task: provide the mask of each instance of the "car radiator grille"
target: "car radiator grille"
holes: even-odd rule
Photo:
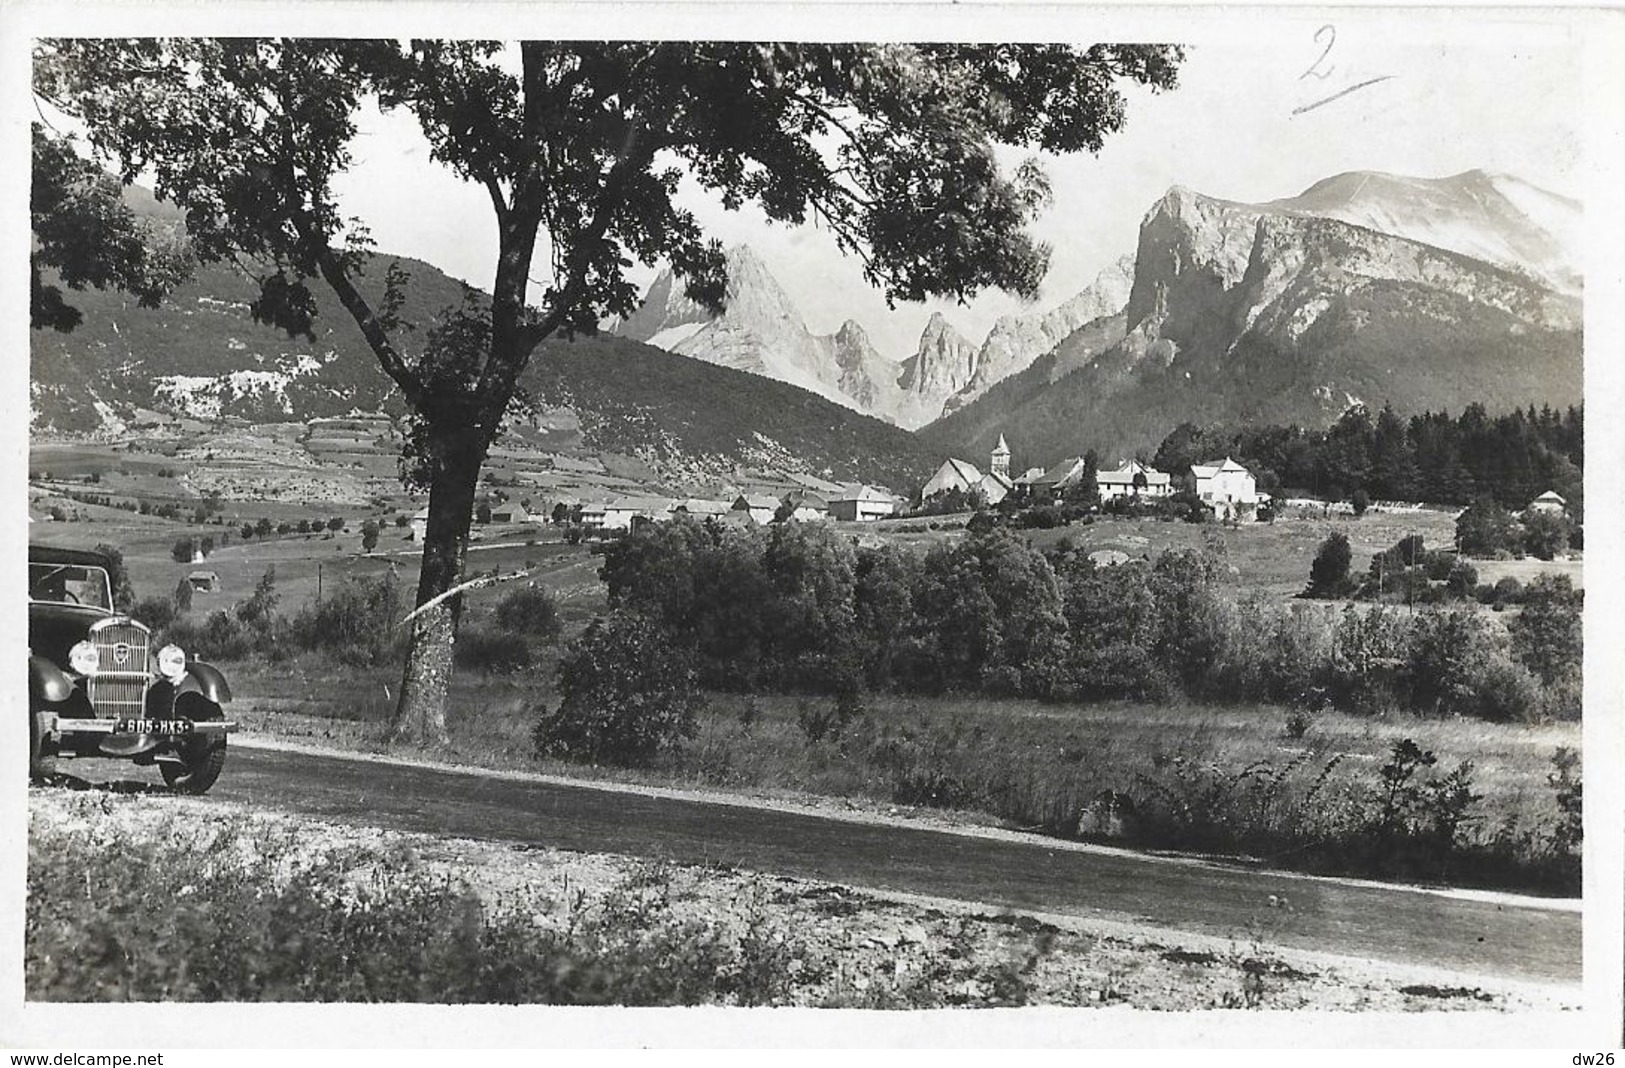
[[[97,716],[104,718],[140,717],[144,710],[146,694],[150,679],[148,653],[150,634],[143,626],[126,621],[110,621],[91,627],[90,640],[97,646],[100,666],[95,676],[89,680],[88,696]]]

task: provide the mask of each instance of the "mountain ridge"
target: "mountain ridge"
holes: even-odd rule
[[[1046,462],[1091,446],[1124,453],[1146,448],[1181,421],[1249,420],[1323,426],[1353,402],[1394,403],[1399,410],[1459,409],[1468,402],[1569,404],[1581,399],[1580,297],[1556,287],[1566,275],[1548,263],[1553,286],[1536,273],[1308,210],[1300,197],[1287,208],[1223,200],[1173,186],[1142,219],[1131,294],[1120,321],[1108,316],[1085,325],[1020,374],[920,431],[942,450],[976,453],[989,447],[999,431],[1020,427],[1035,461]],[[1503,209],[1481,210],[1482,180],[1469,171],[1464,217],[1503,217]],[[1383,206],[1363,192],[1362,219],[1409,218],[1406,204]],[[1421,180],[1430,205],[1449,187]],[[1512,220],[1507,232],[1517,235],[1531,228]],[[1429,224],[1459,238],[1444,219]],[[1492,234],[1480,244],[1509,246]]]

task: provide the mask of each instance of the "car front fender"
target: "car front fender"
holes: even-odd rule
[[[176,688],[175,694],[176,698],[189,693],[198,693],[217,705],[223,705],[231,701],[232,697],[229,685],[221,672],[213,666],[199,662],[194,662],[187,665],[187,674]]]
[[[31,699],[56,704],[68,700],[75,691],[75,681],[49,660],[39,656],[29,655],[29,690]]]

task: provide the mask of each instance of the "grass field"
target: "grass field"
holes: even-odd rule
[[[495,678],[462,671],[454,682],[449,759],[480,766],[543,770],[591,778],[716,787],[767,795],[809,795],[957,811],[970,820],[992,821],[1068,837],[1095,837],[1146,847],[1250,855],[1280,866],[1578,892],[1565,861],[1546,854],[1561,816],[1547,779],[1557,749],[1580,750],[1579,723],[1530,726],[1396,716],[1367,719],[1330,711],[1314,717],[1301,737],[1290,736],[1287,709],[1270,706],[1147,705],[1129,702],[1066,706],[1005,699],[870,697],[861,716],[814,741],[802,725],[809,714],[832,709],[829,698],[714,695],[695,736],[642,770],[574,765],[534,757],[532,731],[538,718],[556,702],[552,681],[553,651],[522,677]],[[242,699],[233,711],[252,730],[361,751],[382,751],[398,677],[395,671],[339,672],[308,658],[273,668],[233,664],[228,670]],[[1467,761],[1473,801],[1444,869],[1432,866],[1442,858],[1405,855],[1386,868],[1362,854],[1392,746],[1409,738],[1438,761],[1416,779],[1429,784]],[[1100,808],[1107,797],[1131,799],[1127,816]]]

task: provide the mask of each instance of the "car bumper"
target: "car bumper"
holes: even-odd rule
[[[95,718],[73,718],[57,717],[47,714],[42,727],[44,733],[58,739],[65,735],[78,735],[101,734],[111,736],[117,734],[133,737],[142,736],[131,732],[116,731],[118,720]],[[190,729],[184,732],[147,732],[148,737],[185,737],[235,733],[241,728],[233,720],[193,721]]]

